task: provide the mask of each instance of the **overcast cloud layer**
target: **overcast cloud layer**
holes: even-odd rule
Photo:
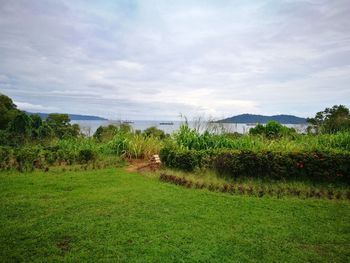
[[[266,1],[203,1],[155,1],[151,0],[129,1],[82,1],[74,0],[40,1],[0,0],[0,92],[12,97],[20,109],[44,112],[63,112],[98,115],[114,119],[177,119],[179,112],[190,117],[202,115],[220,118],[242,113],[275,114],[283,113],[307,116],[334,104],[350,105],[350,0]]]

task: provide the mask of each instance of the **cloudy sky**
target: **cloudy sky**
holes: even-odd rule
[[[45,1],[39,0],[0,0],[0,92],[12,97],[20,109],[38,112],[63,112],[97,115],[113,119],[177,119],[180,113],[189,117],[199,116],[226,117],[242,113],[273,114],[293,114],[301,116],[310,116],[329,105],[340,104],[350,105],[350,0],[344,0],[237,1],[231,0],[192,1],[118,0],[91,1],[67,0]]]

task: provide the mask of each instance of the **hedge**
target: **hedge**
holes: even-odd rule
[[[221,175],[233,178],[240,177],[254,177],[274,179],[306,179],[314,181],[339,182],[343,182],[350,183],[350,152],[339,153],[313,152],[283,152],[261,151],[257,152],[251,151],[220,150],[202,151],[177,149],[173,148],[163,148],[160,153],[160,157],[162,161],[166,166],[186,171],[192,171],[197,168],[206,167],[212,169]]]

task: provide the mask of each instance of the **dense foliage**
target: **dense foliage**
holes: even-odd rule
[[[336,105],[331,108],[327,108],[323,111],[317,113],[314,118],[308,118],[308,122],[310,125],[309,130],[318,133],[335,133],[339,131],[350,131],[350,110],[343,105]]]
[[[25,112],[18,110],[16,106],[10,98],[4,95],[0,94],[0,145],[20,146],[27,143],[33,143],[33,141],[41,143],[46,140],[52,140],[54,137],[59,139],[76,137],[80,136],[80,127],[76,124],[70,124],[70,120],[67,114],[49,114],[45,120],[42,120],[40,116],[35,114],[29,115]]]
[[[221,149],[249,150],[254,151],[324,151],[329,152],[350,151],[350,132],[339,132],[335,134],[310,135],[298,134],[288,128],[287,128],[289,132],[281,133],[277,136],[266,136],[263,134],[257,133],[257,135],[249,134],[238,136],[234,134],[217,134],[206,131],[204,133],[200,133],[195,129],[191,129],[185,124],[180,127],[179,131],[173,134],[172,139],[168,144],[181,149],[198,150]],[[273,129],[269,130],[271,135]],[[267,125],[263,126],[264,130]]]
[[[289,128],[278,123],[273,121],[269,121],[266,125],[259,124],[255,127],[250,129],[249,133],[253,135],[262,135],[268,138],[276,138],[286,136],[292,136],[296,134],[296,133],[295,129],[291,128]]]
[[[254,177],[274,179],[298,179],[316,181],[341,182],[350,183],[350,152],[338,153],[300,152],[248,151],[227,150],[223,149],[219,150],[189,150],[169,148],[163,148],[160,153],[161,160],[169,167],[179,169],[186,171],[192,171],[198,168],[210,168],[222,175],[234,178],[243,177]]]
[[[14,119],[15,117],[19,112],[19,111],[16,106],[10,98],[5,95],[1,94],[0,95],[0,130],[3,130],[7,128],[10,121]]]
[[[150,156],[159,152],[162,146],[165,136],[164,132],[155,128],[148,128],[143,134],[134,132],[128,124],[110,125],[106,127],[99,127],[93,137],[86,137],[81,133],[78,124],[71,124],[68,114],[48,114],[47,118],[43,120],[37,114],[30,115],[17,109],[16,106],[10,98],[4,95],[0,95],[0,169],[9,169],[13,168],[23,171],[30,171],[36,168],[47,170],[50,165],[63,165],[97,163],[106,163],[110,160],[115,162],[117,158],[121,157],[128,158],[149,158]]]
[[[288,128],[281,128],[274,123],[269,123],[265,126],[257,126],[256,130],[249,135],[235,136],[212,134],[208,132],[200,133],[184,124],[160,152],[160,157],[166,166],[186,171],[192,171],[198,168],[209,168],[223,175],[231,177],[267,177],[273,179],[304,179],[318,181],[339,181],[350,183],[350,132],[339,132],[335,134],[310,135],[298,134]]]
[[[349,110],[343,106],[335,106],[317,114],[315,119],[309,121],[315,124],[310,128],[315,130],[318,134],[298,134],[295,130],[274,122],[270,122],[265,125],[258,125],[250,130],[249,134],[242,135],[226,133],[208,129],[203,132],[189,127],[187,122],[181,126],[179,130],[171,135],[167,135],[155,127],[151,127],[143,131],[133,131],[129,124],[110,125],[106,127],[99,127],[92,137],[86,137],[80,133],[79,125],[71,125],[68,114],[49,114],[45,120],[36,115],[29,115],[22,111],[18,110],[10,98],[1,94],[0,104],[0,169],[9,169],[13,168],[23,171],[30,171],[36,168],[47,170],[50,165],[62,165],[98,163],[108,159],[114,162],[118,158],[138,158],[149,159],[152,155],[160,153],[160,157],[166,166],[186,171],[192,171],[198,168],[206,168],[211,169],[222,175],[234,178],[239,177],[259,177],[285,180],[293,178],[300,178],[317,181],[340,181],[349,183],[350,163],[350,133],[347,129]]]

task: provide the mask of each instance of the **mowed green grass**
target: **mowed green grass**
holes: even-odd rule
[[[0,262],[36,261],[41,262],[59,261],[82,262],[249,262],[350,262],[350,203],[346,201],[312,200],[304,200],[293,198],[276,199],[267,197],[261,198],[215,193],[204,190],[187,189],[173,185],[160,182],[156,179],[126,172],[122,169],[105,169],[107,170],[76,172],[35,172],[27,174],[12,172],[0,172]]]

